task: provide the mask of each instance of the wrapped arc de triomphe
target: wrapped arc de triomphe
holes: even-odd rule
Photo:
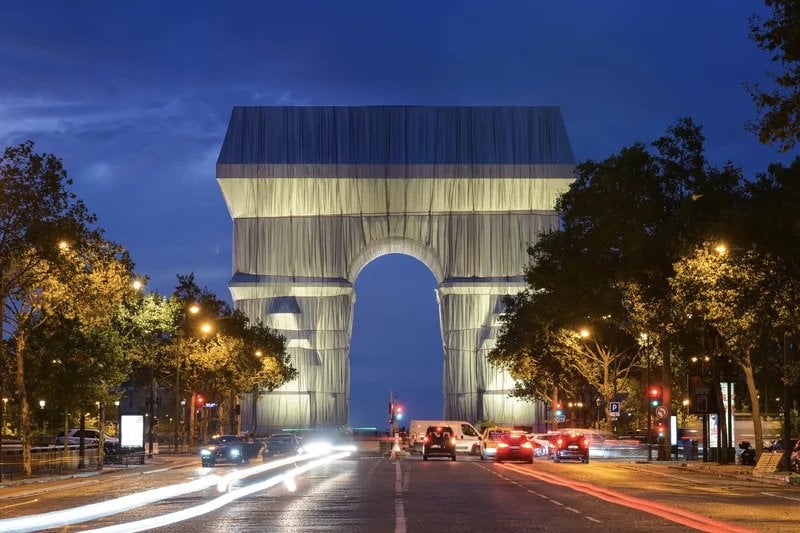
[[[445,107],[389,106],[381,107],[234,107],[217,165],[217,179],[233,220],[233,276],[229,285],[236,307],[284,335],[300,377],[271,393],[243,395],[241,426],[260,434],[286,427],[313,427],[348,423],[350,379],[349,351],[355,298],[354,283],[364,265],[383,254],[403,253],[423,261],[436,278],[443,351],[444,418],[473,421],[488,419],[511,424],[532,425],[541,414],[540,406],[508,397],[515,383],[508,374],[488,365],[486,358],[497,336],[503,296],[523,289],[522,271],[528,260],[526,249],[541,233],[556,228],[555,200],[572,182],[574,159],[560,111],[554,107]]]

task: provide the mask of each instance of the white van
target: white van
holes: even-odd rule
[[[410,447],[421,451],[422,444],[422,440],[428,427],[433,426],[448,426],[452,428],[456,439],[456,452],[478,454],[480,450],[481,437],[478,431],[473,425],[466,421],[446,420],[411,420],[409,427],[409,441]]]

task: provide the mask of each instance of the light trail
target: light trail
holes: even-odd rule
[[[339,459],[349,456],[352,452],[347,451],[316,459],[293,469],[260,482],[228,492],[212,500],[202,504],[159,516],[128,523],[109,526],[88,531],[95,533],[131,533],[165,526],[193,518],[216,510],[243,497],[265,490],[281,483],[285,483],[289,480],[293,481],[296,476]]]
[[[0,520],[0,533],[13,532],[26,532],[63,526],[87,521],[115,514],[167,499],[204,490],[216,485],[219,492],[228,491],[236,481],[273,469],[299,462],[306,461],[319,457],[317,454],[302,454],[231,472],[224,476],[210,474],[200,479],[185,483],[171,485],[101,502],[63,510]]]
[[[710,518],[687,510],[632,496],[621,492],[579,481],[569,480],[547,473],[504,464],[500,467],[552,484],[563,486],[611,503],[645,512],[698,530],[716,533],[752,533],[752,530]]]

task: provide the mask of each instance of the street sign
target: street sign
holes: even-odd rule
[[[612,402],[614,401],[610,402],[610,413],[612,418],[616,418],[619,417],[620,413],[620,402]]]
[[[664,419],[668,417],[669,413],[669,411],[667,407],[663,405],[661,405],[655,409],[655,414],[658,419]]]
[[[564,423],[566,420],[565,414],[560,416],[556,416],[556,422],[560,423]]]

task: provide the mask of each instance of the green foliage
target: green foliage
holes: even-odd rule
[[[756,84],[748,87],[760,115],[758,123],[749,126],[758,134],[759,140],[766,144],[778,144],[781,151],[787,151],[794,147],[800,137],[800,3],[796,0],[765,0],[765,4],[771,11],[771,17],[766,20],[754,15],[750,20],[750,36],[761,49],[770,53],[772,62],[780,70],[769,73],[775,88],[771,90],[764,90]]]

